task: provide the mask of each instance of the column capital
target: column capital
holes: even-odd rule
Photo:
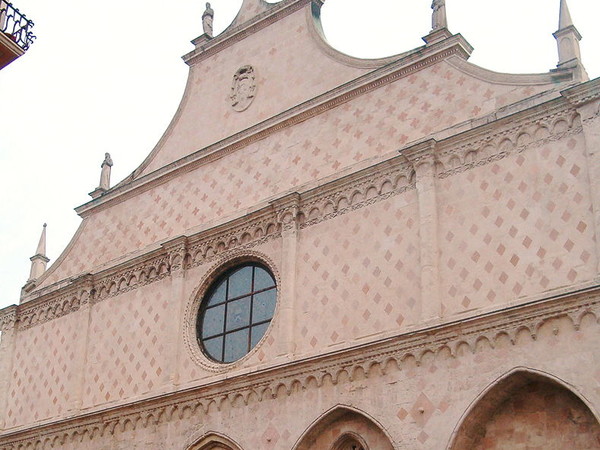
[[[184,265],[188,244],[188,237],[181,235],[183,236],[178,236],[160,245],[168,255],[169,267],[172,274],[179,273],[185,269]]]
[[[283,230],[286,231],[294,229],[297,229],[298,221],[298,215],[300,211],[300,205],[301,201],[300,194],[296,192],[293,192],[270,203],[276,211],[277,220],[281,225]]]
[[[413,167],[419,176],[419,169],[423,167],[423,165],[432,166],[435,164],[435,149],[437,145],[437,141],[432,138],[410,146],[399,151],[399,153],[405,157]]]

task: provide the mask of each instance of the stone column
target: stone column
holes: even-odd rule
[[[168,382],[170,386],[175,387],[179,384],[180,374],[181,355],[185,345],[183,340],[184,312],[186,300],[185,297],[185,259],[187,248],[187,238],[183,235],[163,244],[163,248],[168,252],[171,286],[171,297],[169,300],[169,317],[170,325],[167,329],[167,342],[166,347],[172,350],[168,357],[168,367],[171,368]]]
[[[298,193],[294,193],[276,201],[273,205],[278,211],[278,217],[282,231],[282,250],[281,283],[279,303],[280,313],[280,324],[285,327],[285,344],[282,350],[283,354],[290,358],[292,358],[296,351],[296,341],[295,337],[296,323],[296,309],[295,305],[296,297],[296,273],[297,265],[296,261],[299,229],[298,216],[300,197]]]
[[[562,93],[568,98],[570,102],[576,106],[581,119],[583,132],[585,140],[585,147],[590,185],[590,194],[591,198],[594,222],[596,266],[596,274],[600,276],[600,163],[600,80],[595,80],[591,82],[597,86],[581,85]]]
[[[8,398],[10,394],[11,383],[17,334],[16,320],[17,306],[14,305],[4,309],[0,318],[1,339],[0,342],[0,406],[1,410],[0,417],[0,429],[4,429],[6,425],[6,417],[8,410]]]
[[[440,293],[439,270],[438,221],[437,207],[435,162],[434,153],[436,141],[431,139],[401,151],[401,154],[405,156],[413,166],[416,173],[416,186],[418,195],[420,232],[421,296],[421,319],[425,322],[440,319],[442,310]]]
[[[84,285],[78,294],[80,303],[78,311],[72,314],[71,320],[76,322],[79,328],[80,335],[78,341],[75,345],[75,351],[73,363],[73,372],[78,375],[74,383],[74,389],[72,399],[71,410],[77,412],[81,410],[83,406],[84,389],[86,384],[86,377],[88,361],[89,339],[91,321],[93,298],[93,283],[91,275],[88,275],[86,280],[84,281]]]

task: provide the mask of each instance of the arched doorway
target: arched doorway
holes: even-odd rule
[[[345,406],[339,406],[326,413],[313,423],[303,434],[293,449],[300,450],[393,450],[393,445],[382,427],[372,419],[363,413]]]
[[[356,435],[352,433],[348,433],[341,436],[333,447],[333,450],[367,450],[366,444],[365,444],[363,439]]]
[[[210,433],[205,435],[193,444],[186,449],[189,450],[241,450],[240,447],[231,440],[224,436],[216,433]]]
[[[450,450],[483,450],[506,449],[517,450],[535,448],[542,448],[546,450],[583,449],[600,449],[600,424],[590,409],[578,396],[558,382],[541,374],[527,371],[517,371],[499,381],[480,398],[468,413],[455,433]]]

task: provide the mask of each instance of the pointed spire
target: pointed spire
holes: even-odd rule
[[[566,0],[561,0],[560,6],[559,23],[559,30],[562,30],[570,26],[573,26],[573,24],[569,9]]]
[[[579,42],[582,38],[579,32],[573,23],[569,9],[567,4],[567,0],[560,0],[559,29],[553,35],[557,41],[559,61],[557,65],[557,69],[571,69],[574,73],[574,81],[585,81],[589,79],[582,63],[581,58]]]
[[[36,254],[37,255],[47,256],[46,255],[46,229],[47,225],[48,224],[44,223],[42,233],[37,247]]]
[[[28,281],[36,280],[46,271],[46,267],[49,260],[46,256],[46,228],[48,224],[44,223],[43,228],[38,245],[36,250],[36,254],[30,258],[31,262],[31,267],[30,276]]]

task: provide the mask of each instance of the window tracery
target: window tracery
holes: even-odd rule
[[[198,341],[205,355],[215,362],[231,363],[240,359],[256,346],[266,332],[274,314],[276,304],[277,290],[275,278],[263,264],[253,262],[238,265],[224,273],[211,285],[201,303],[196,325]]]

